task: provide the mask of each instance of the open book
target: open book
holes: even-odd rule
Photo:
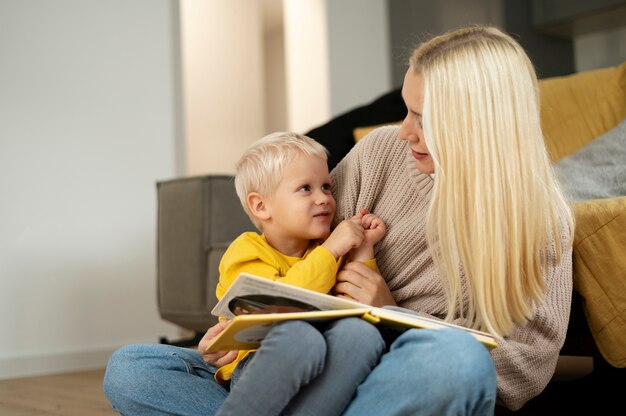
[[[242,350],[255,349],[259,347],[261,341],[275,324],[282,321],[295,319],[308,320],[329,320],[347,317],[360,317],[374,324],[408,328],[425,328],[432,329],[457,328],[468,332],[490,349],[497,347],[497,339],[488,333],[448,323],[438,319],[420,315],[412,311],[375,307],[349,300],[320,293],[242,272],[211,312],[215,316],[231,319],[229,325],[215,338],[205,351]]]

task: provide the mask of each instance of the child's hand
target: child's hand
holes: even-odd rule
[[[361,223],[361,219],[357,219],[354,217],[348,220],[345,220],[339,223],[322,245],[332,253],[336,259],[348,253],[352,249],[361,245],[364,240],[365,235],[365,231]]]
[[[353,221],[358,222],[363,229],[364,237],[361,245],[352,250],[350,256],[351,260],[356,261],[366,261],[374,258],[374,245],[383,238],[386,231],[386,227],[383,221],[377,216],[371,213],[366,209],[362,209],[350,219]]]
[[[386,226],[384,222],[377,216],[368,212],[367,210],[363,209],[360,212],[361,216],[362,214],[361,223],[364,229],[365,236],[364,237],[364,243],[367,243],[373,245],[381,240],[384,236],[386,232]]]

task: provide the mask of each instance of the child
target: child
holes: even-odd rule
[[[244,209],[261,233],[247,232],[241,235],[229,246],[220,263],[220,278],[216,291],[219,300],[242,271],[327,294],[335,284],[335,278],[343,257],[362,262],[375,269],[374,246],[385,234],[385,226],[382,220],[365,210],[342,222],[331,232],[331,226],[335,212],[335,205],[327,163],[327,151],[322,145],[310,138],[294,133],[273,133],[259,140],[246,151],[236,166],[235,187]],[[216,379],[225,383],[230,380],[230,394],[220,414],[237,414],[256,413],[279,414],[291,402],[291,406],[308,401],[303,398],[293,401],[302,386],[316,379],[322,380],[321,372],[328,372],[328,364],[337,359],[348,359],[355,362],[354,374],[341,374],[347,382],[334,384],[332,395],[342,394],[346,396],[345,404],[349,403],[356,387],[377,363],[384,347],[382,339],[375,328],[361,319],[353,318],[318,326],[312,337],[308,323],[301,321],[288,323],[289,332],[303,330],[302,346],[287,345],[276,339],[265,339],[258,351],[239,351],[236,360],[218,369]],[[260,382],[269,371],[280,371],[284,376],[269,379],[284,380],[284,385],[271,385],[271,393],[259,394]],[[362,340],[341,339],[341,325],[363,325]],[[345,386],[346,392],[338,392],[337,384]],[[316,343],[325,344],[319,348],[307,348]],[[309,391],[315,390],[313,386],[306,386]],[[320,386],[319,396],[325,394]]]

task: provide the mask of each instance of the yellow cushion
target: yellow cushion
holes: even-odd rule
[[[549,78],[540,81],[541,107],[541,120],[547,148],[552,160],[556,161],[578,150],[597,137],[613,128],[626,117],[626,62],[617,66],[582,72],[566,76]]]
[[[573,262],[574,270],[574,287],[583,298],[583,305],[590,329],[601,353],[610,364],[616,367],[626,367],[626,197],[579,202],[572,205],[577,222],[575,234]]]
[[[402,122],[400,121],[396,122],[389,123],[376,125],[371,126],[359,127],[358,127],[353,130],[353,134],[355,142],[358,142],[360,139],[373,130],[379,127],[381,127],[385,125],[398,125]]]

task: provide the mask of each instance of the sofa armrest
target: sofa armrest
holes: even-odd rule
[[[626,366],[626,196],[616,198],[592,200],[572,204],[576,220],[573,258],[574,274],[574,288],[580,295],[591,332],[602,355],[612,366],[622,368]]]
[[[165,320],[194,331],[204,331],[218,320],[209,313],[216,302],[215,290],[219,277],[218,267],[221,257],[231,241],[244,231],[256,230],[242,208],[234,188],[233,177],[224,175],[207,175],[209,176],[190,177],[157,182],[158,211],[157,238],[157,279],[158,305],[160,316]]]

